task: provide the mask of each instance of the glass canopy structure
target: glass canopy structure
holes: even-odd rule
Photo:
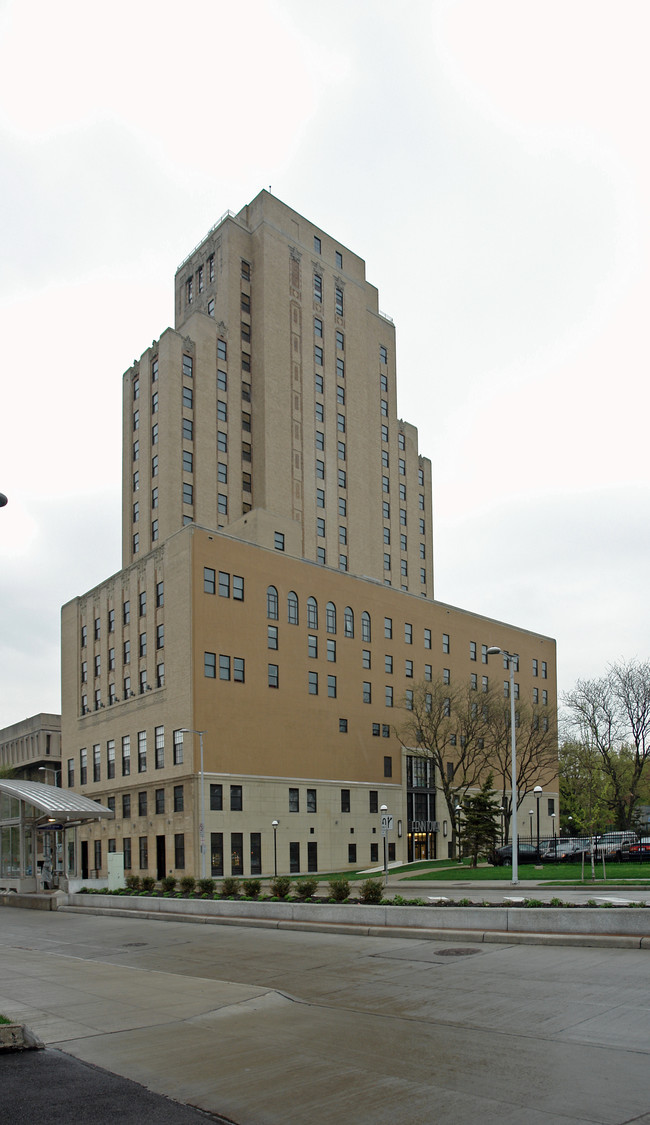
[[[28,893],[41,889],[45,883],[52,884],[55,876],[69,876],[77,874],[76,828],[84,822],[114,817],[112,811],[82,795],[50,785],[26,780],[0,779],[0,891],[12,890]]]

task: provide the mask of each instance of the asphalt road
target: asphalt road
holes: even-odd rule
[[[28,1024],[51,1048],[136,1083],[155,1094],[220,1115],[240,1125],[402,1125],[498,1125],[650,1125],[650,952],[641,950],[472,944],[285,931],[100,917],[0,908],[0,1011]],[[28,1107],[18,1116],[6,1110],[0,1084],[0,1107],[7,1122],[32,1122]],[[147,1121],[126,1103],[112,1121]],[[89,1090],[99,1090],[97,1070],[86,1071]],[[69,1122],[85,1122],[71,1105]]]

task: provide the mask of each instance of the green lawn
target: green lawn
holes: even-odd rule
[[[474,869],[466,865],[442,868],[429,864],[429,870],[410,876],[413,867],[402,868],[400,874],[412,881],[432,880],[441,881],[512,881],[512,868],[508,866],[495,867],[491,866],[480,866]],[[544,864],[542,869],[529,865],[520,864],[518,869],[520,881],[532,880],[565,884],[581,884],[581,866],[577,864]],[[650,866],[646,863],[613,863],[606,866],[606,883],[621,883],[632,882],[636,885],[647,885],[650,881]],[[585,882],[593,884],[590,865],[585,865]],[[603,883],[602,874],[602,864],[596,866],[596,882]]]

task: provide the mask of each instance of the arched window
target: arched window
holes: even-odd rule
[[[362,634],[362,642],[371,643],[371,620],[368,612],[364,611],[361,618]]]
[[[278,596],[277,589],[273,586],[269,586],[267,590],[267,618],[274,620],[278,620]]]
[[[326,628],[328,633],[332,634],[336,634],[336,607],[332,602],[328,602],[326,608]]]
[[[344,633],[345,637],[352,638],[354,637],[354,614],[352,609],[349,606],[344,609]]]
[[[318,629],[318,607],[316,599],[313,597],[309,597],[307,602],[308,626],[311,629]]]
[[[288,595],[287,605],[288,623],[294,625],[299,625],[299,606],[298,597],[294,591],[290,591]]]

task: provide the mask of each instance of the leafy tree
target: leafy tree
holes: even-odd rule
[[[589,680],[579,680],[573,690],[565,695],[564,704],[567,710],[567,727],[575,742],[598,755],[608,784],[607,801],[615,829],[624,830],[634,826],[637,806],[643,795],[647,761],[650,756],[650,662],[633,661],[611,665],[603,678]]]
[[[607,778],[603,770],[601,759],[596,750],[578,741],[565,739],[559,748],[559,778],[560,802],[565,831],[570,823],[572,834],[586,836],[601,832],[609,825],[610,819]]]
[[[490,772],[477,794],[465,796],[463,809],[464,815],[463,833],[466,849],[471,856],[473,868],[477,867],[479,856],[488,856],[495,848],[499,833],[499,821],[500,811],[493,788],[493,776]]]

